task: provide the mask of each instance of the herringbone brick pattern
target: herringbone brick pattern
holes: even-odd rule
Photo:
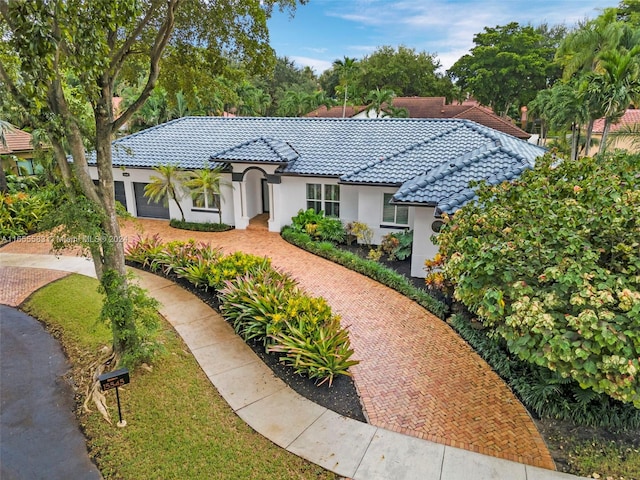
[[[0,304],[11,306],[18,306],[33,292],[53,281],[68,275],[68,272],[35,268],[31,268],[9,267],[0,265]]]
[[[142,226],[143,235],[159,234],[164,240],[184,240],[192,238],[207,242],[228,252],[241,251],[270,257],[274,266],[291,274],[308,293],[326,298],[335,312],[341,315],[343,325],[347,326],[356,358],[361,362],[351,370],[370,424],[428,440],[497,457],[550,469],[555,469],[551,455],[528,413],[506,385],[476,353],[445,323],[402,295],[368,278],[306,252],[283,241],[277,233],[271,233],[257,225],[250,225],[249,229],[217,233],[188,232],[171,228],[166,221],[139,219],[124,224],[121,235],[133,240]],[[10,244],[2,250],[23,252],[19,244]],[[46,248],[38,246],[41,251],[32,253],[45,253]]]

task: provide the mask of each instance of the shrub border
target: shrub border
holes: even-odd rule
[[[436,299],[428,293],[416,287],[403,275],[375,261],[362,258],[355,254],[338,248],[329,242],[316,242],[308,234],[294,231],[289,227],[284,227],[281,233],[282,238],[286,241],[309,252],[344,266],[375,280],[399,292],[417,303],[441,319],[445,320],[449,312],[449,307],[444,303]]]

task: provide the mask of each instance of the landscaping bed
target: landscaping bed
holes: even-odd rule
[[[265,352],[264,346],[257,342],[246,342],[261,360],[272,370],[274,374],[299,394],[313,402],[346,417],[360,421],[367,422],[354,381],[351,377],[340,375],[335,378],[330,387],[327,383],[317,386],[317,382],[310,378],[302,375],[296,374],[292,368],[286,366],[279,362],[279,358],[277,354]],[[208,292],[196,287],[186,280],[174,274],[164,275],[154,272],[149,272],[168,278],[196,296],[218,312],[220,305],[217,297],[213,292]],[[141,269],[141,265],[128,262],[130,266]]]

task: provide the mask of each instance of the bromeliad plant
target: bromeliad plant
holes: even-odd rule
[[[293,279],[287,275],[270,268],[265,268],[229,281],[219,292],[221,313],[232,323],[236,332],[247,341],[259,341],[265,345],[267,352],[281,353],[280,361],[294,368],[296,372],[318,380],[320,385],[326,382],[331,386],[336,375],[350,375],[348,368],[359,362],[350,358],[354,353],[350,346],[347,330],[340,326],[340,317],[332,313],[330,306],[323,298],[307,296]]]
[[[348,368],[358,362],[350,359],[352,355],[347,331],[340,327],[340,320],[323,298],[307,296],[289,275],[275,270],[271,265],[270,259],[240,252],[226,255],[208,245],[193,241],[162,244],[158,235],[150,238],[136,238],[126,249],[127,259],[151,270],[168,274],[172,273],[205,290],[212,289],[217,292],[221,312],[245,341],[261,342],[269,352],[281,353],[280,361],[322,383],[328,382],[330,386],[336,375],[349,375]]]

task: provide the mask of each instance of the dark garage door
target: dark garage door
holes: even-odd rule
[[[144,189],[147,184],[143,183],[136,183],[134,185],[134,189],[137,212],[137,216],[140,217],[164,219],[170,219],[169,208],[164,206],[161,202],[157,203],[144,196]]]

